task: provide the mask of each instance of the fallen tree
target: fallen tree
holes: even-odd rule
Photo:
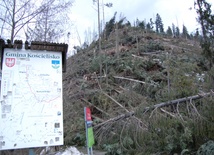
[[[186,101],[190,101],[199,99],[212,95],[214,95],[214,93],[212,90],[211,92],[198,94],[198,95],[191,96],[183,98],[181,98],[165,102],[162,102],[149,107],[145,107],[143,111],[141,112],[144,113],[151,111],[155,109],[164,107],[172,105],[174,105],[186,102]],[[107,120],[99,124],[94,126],[94,128],[97,128],[105,124],[110,122],[114,122],[119,120],[127,118],[135,115],[135,111],[131,111],[113,118]]]

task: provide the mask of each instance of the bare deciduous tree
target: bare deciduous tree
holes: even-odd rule
[[[68,12],[71,4],[70,2],[69,5],[61,5],[62,1],[59,2],[55,4],[50,5],[43,0],[43,1],[45,8],[42,13],[39,14],[36,18],[36,22],[32,30],[31,26],[30,28],[29,26],[26,33],[25,32],[27,40],[43,41],[52,42],[59,41],[60,38],[67,35],[67,31],[66,31],[69,27],[67,26],[71,26],[71,23],[68,16],[67,15]],[[67,4],[69,3],[67,2],[65,3]]]
[[[36,19],[37,16],[47,11],[47,6],[49,6],[49,11],[53,9],[55,13],[62,11],[64,8],[68,8],[71,5],[73,1],[71,0],[66,0],[62,1],[56,0],[41,0],[36,2],[36,4],[34,0],[4,0],[0,1],[0,24],[2,29],[1,31],[1,35],[4,36],[4,35],[9,33],[10,35],[11,43],[17,35],[25,26],[30,24],[31,23],[35,23]],[[7,36],[5,37],[9,37],[10,36]]]

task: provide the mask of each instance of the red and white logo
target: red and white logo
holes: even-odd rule
[[[15,64],[15,58],[6,58],[6,62],[5,63],[7,67],[13,67]]]

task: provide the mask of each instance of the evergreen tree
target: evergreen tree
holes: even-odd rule
[[[172,30],[170,26],[168,26],[168,28],[166,32],[167,35],[172,36],[173,34]]]
[[[200,36],[199,31],[199,29],[197,28],[195,33],[194,36],[195,39],[199,39],[199,34]]]
[[[182,33],[182,37],[186,38],[187,39],[188,38],[189,40],[190,37],[188,33],[188,31],[185,25],[183,23]]]
[[[139,28],[145,29],[146,27],[146,25],[144,21],[141,22],[138,18],[136,21],[136,27],[141,27]]]
[[[160,21],[160,16],[157,12],[156,17],[155,25],[156,29],[156,33],[159,33],[159,29]]]
[[[143,21],[139,23],[139,27],[143,29],[145,29],[146,25],[145,27],[145,22]]]
[[[137,17],[135,24],[136,22],[135,26],[138,27],[139,27],[139,23],[140,23],[139,19]]]
[[[153,24],[154,26],[154,21],[153,23],[152,18],[150,18],[150,23],[151,31],[154,27]]]
[[[172,23],[172,30],[173,36],[176,36],[176,31],[174,23]]]
[[[149,30],[151,30],[152,29],[150,24],[149,21],[146,25],[146,29]]]
[[[163,33],[164,32],[163,23],[161,18],[159,14],[157,12],[156,17],[155,25],[156,27],[156,32],[159,33]]]
[[[194,36],[192,32],[190,35],[190,38],[191,40],[194,39]]]
[[[160,27],[160,33],[164,33],[164,28],[163,23]]]
[[[119,29],[124,28],[125,24],[124,22],[126,21],[126,17],[122,17],[118,22],[118,27]]]
[[[177,26],[175,30],[175,36],[178,37],[180,36],[180,30],[178,26]]]
[[[131,25],[130,21],[127,21],[126,26],[131,27]]]
[[[209,61],[210,68],[212,68],[212,67],[214,63],[214,14],[212,14],[211,5],[205,0],[196,0],[195,3],[195,5],[196,11],[199,16],[198,18],[198,22],[200,23],[202,29],[203,39],[201,44],[202,50],[203,48],[203,53],[205,56]],[[214,77],[213,78],[214,80]]]
[[[109,22],[107,22],[105,28],[106,34],[106,38],[108,38],[108,37],[113,30],[115,25],[115,21],[117,12],[115,12],[113,17],[111,18]]]

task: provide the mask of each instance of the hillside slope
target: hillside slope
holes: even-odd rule
[[[210,139],[214,139],[214,135],[210,132],[214,129],[213,120],[213,115],[208,116],[214,108],[212,104],[214,102],[209,98],[194,101],[188,100],[184,103],[156,109],[150,112],[145,113],[145,108],[159,103],[195,95],[202,91],[205,92],[210,91],[209,79],[207,78],[208,72],[206,59],[201,55],[202,51],[199,43],[196,39],[190,40],[183,38],[175,38],[131,27],[127,29],[120,29],[117,34],[113,31],[107,40],[102,40],[102,52],[98,53],[97,42],[93,43],[87,48],[82,50],[67,60],[67,71],[63,74],[64,97],[64,115],[65,143],[68,145],[84,145],[85,137],[83,107],[88,106],[91,108],[96,142],[96,146],[105,150],[110,154],[150,154],[155,153],[166,154],[196,151],[204,142]],[[135,115],[119,117],[132,111]],[[118,48],[116,48],[116,39],[118,43]],[[202,121],[204,117],[208,121]]]

